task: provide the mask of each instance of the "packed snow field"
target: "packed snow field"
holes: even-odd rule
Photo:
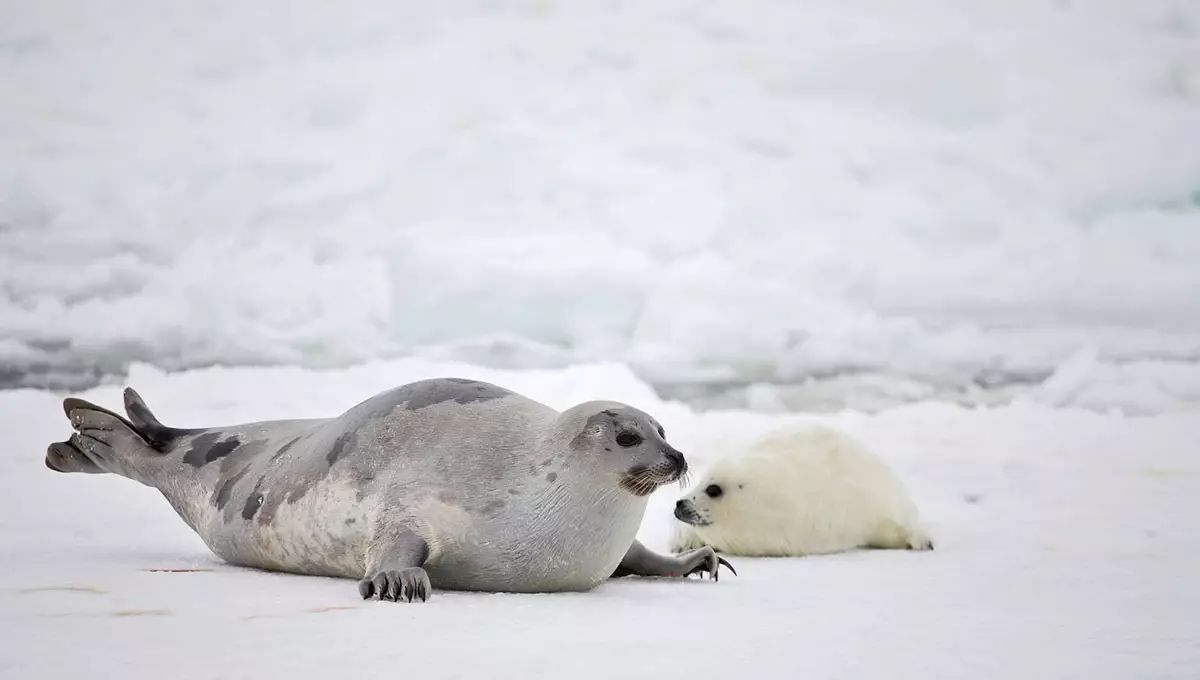
[[[1021,393],[1045,403],[1156,412],[1200,402],[1200,5],[1182,0],[1012,1],[631,3],[327,2],[186,3],[0,0],[0,370],[0,385],[78,387],[123,374],[132,360],[174,369],[215,364],[289,364],[334,368],[377,358],[422,355],[507,367],[550,368],[586,361],[624,361],[659,390],[701,405],[742,405],[758,409],[871,408],[926,398],[992,404]]]
[[[431,375],[469,375],[507,386],[560,409],[587,399],[613,397],[655,414],[697,468],[785,422],[818,422],[844,428],[884,456],[908,484],[938,547],[934,552],[875,551],[796,559],[731,558],[740,573],[718,581],[641,579],[612,580],[587,593],[528,595],[436,592],[429,604],[411,605],[360,601],[353,581],[274,574],[230,566],[213,557],[156,492],[112,476],[58,474],[42,466],[44,447],[70,432],[56,394],[33,390],[0,391],[0,558],[5,568],[0,594],[0,678],[145,677],[149,678],[510,677],[599,678],[761,677],[866,678],[1195,678],[1200,672],[1200,512],[1200,471],[1195,450],[1200,414],[1179,412],[1136,418],[1076,409],[1056,409],[1022,399],[1003,407],[974,409],[938,403],[913,404],[876,414],[780,415],[734,411],[699,413],[684,404],[660,401],[650,387],[621,365],[604,364],[549,371],[511,371],[407,359],[336,371],[278,368],[207,369],[171,374],[136,364],[128,378],[167,424],[187,426],[334,414],[383,389]],[[675,488],[654,494],[640,537],[662,550],[668,534]],[[80,395],[101,404],[119,405],[119,388],[104,386]]]

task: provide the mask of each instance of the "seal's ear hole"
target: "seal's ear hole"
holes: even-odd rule
[[[616,442],[621,446],[626,448],[636,446],[642,442],[641,436],[635,433],[626,431],[617,435]]]
[[[705,494],[711,498],[717,498],[723,495],[723,489],[718,484],[712,484],[707,486],[705,490]]]

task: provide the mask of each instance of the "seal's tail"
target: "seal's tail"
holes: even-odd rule
[[[67,441],[53,443],[48,447],[45,462],[50,469],[61,472],[103,473],[110,472],[141,481],[146,479],[144,465],[147,459],[156,457],[178,436],[189,431],[164,426],[156,419],[136,392],[128,387],[124,396],[128,419],[107,409],[78,398],[66,398],[63,403],[63,409],[76,432]]]

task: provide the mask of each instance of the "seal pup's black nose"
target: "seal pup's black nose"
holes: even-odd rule
[[[689,502],[681,499],[676,502],[673,514],[675,518],[686,523],[692,524],[693,522],[695,513]]]

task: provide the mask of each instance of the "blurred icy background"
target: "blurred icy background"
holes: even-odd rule
[[[666,398],[767,410],[866,408],[925,398],[989,404],[1021,393],[1048,403],[1150,413],[1200,404],[1200,5],[1187,0],[954,2],[950,0],[682,3],[392,3],[375,0],[289,3],[0,1],[0,386],[75,388],[118,379],[134,361],[170,370],[215,364],[292,364],[326,368],[408,355],[510,368],[550,368],[597,360],[624,362]]]
[[[809,0],[790,2],[468,2],[153,0],[0,0],[0,565],[0,677],[248,678],[391,677],[712,677],[973,678],[1200,678],[1200,511],[1200,34],[1197,0]],[[70,433],[59,406],[63,390],[113,407],[122,383],[136,385],[167,424],[188,426],[337,414],[375,392],[418,378],[457,374],[497,382],[559,409],[595,397],[621,400],[656,414],[696,471],[778,425],[820,421],[864,439],[906,480],[937,545],[937,552],[874,551],[798,560],[736,559],[740,576],[708,584],[622,578],[584,594],[494,595],[440,592],[420,609],[359,602],[347,581],[261,573],[220,563],[153,492],[112,476],[52,475],[42,464],[44,445]],[[676,490],[654,494],[639,537],[664,550]]]

